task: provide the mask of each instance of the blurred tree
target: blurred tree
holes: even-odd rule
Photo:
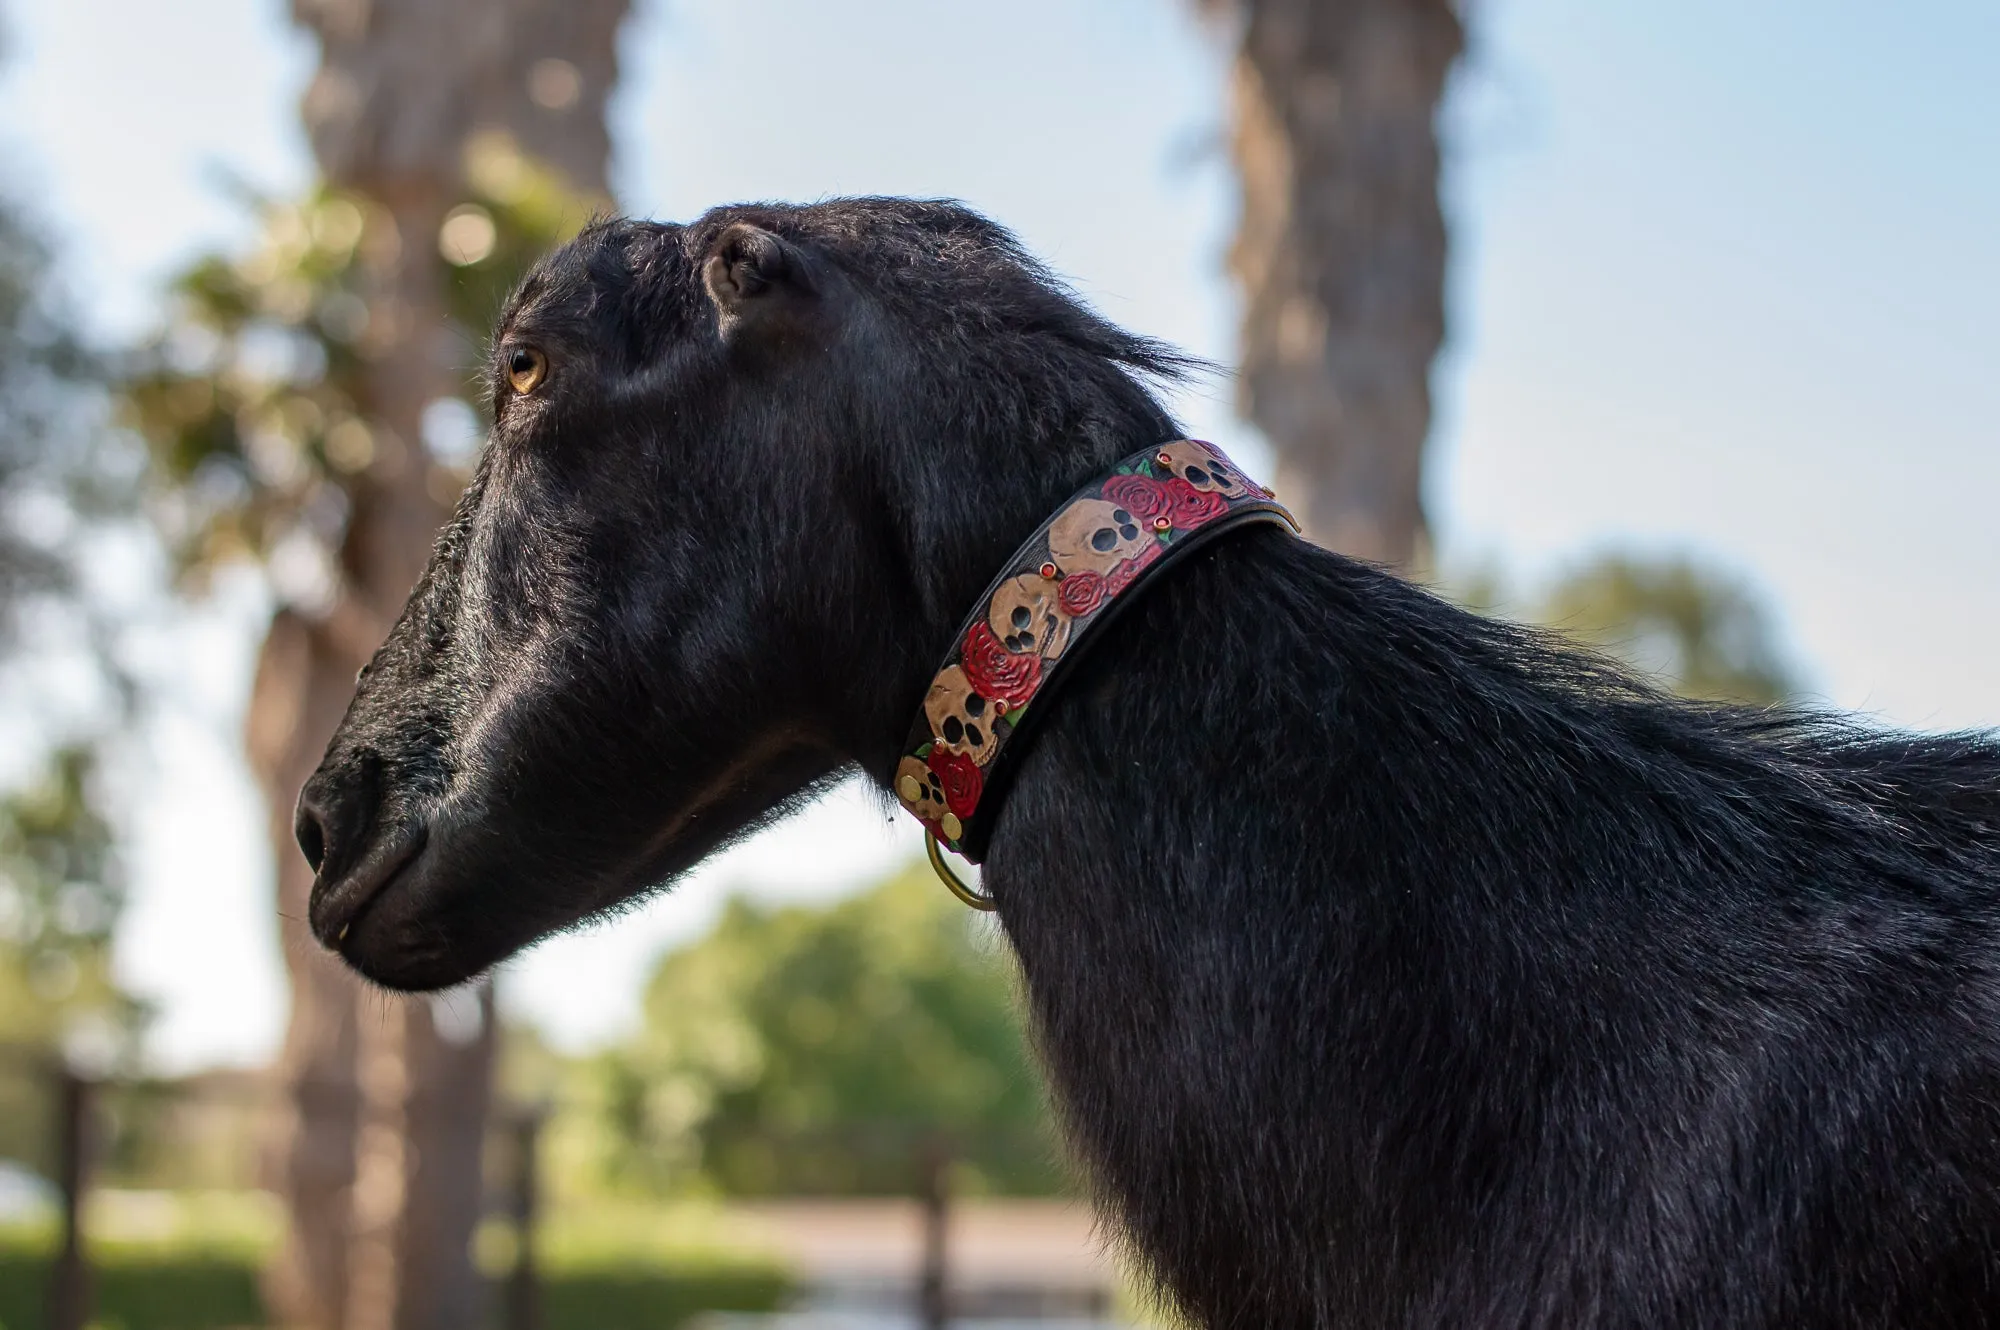
[[[118,509],[131,491],[117,480],[132,473],[129,465],[117,465],[112,441],[80,420],[101,381],[98,365],[57,310],[47,247],[12,204],[0,202],[0,506],[0,638],[11,637],[22,603],[39,596],[63,593],[74,589],[73,517]]]
[[[474,404],[457,396],[484,325],[524,265],[590,210],[566,185],[496,136],[470,143],[465,200],[453,215],[478,245],[453,251],[462,262],[441,286],[435,335],[459,357],[407,443],[371,411],[370,363],[397,343],[372,341],[369,260],[401,248],[393,217],[367,196],[323,187],[297,203],[258,201],[262,236],[245,255],[201,259],[175,282],[170,326],[138,354],[122,389],[127,415],[153,445],[159,522],[184,579],[194,585],[231,560],[261,561],[280,603],[259,666],[247,724],[250,753],[269,800],[294,1001],[281,1068],[293,1108],[272,1148],[274,1180],[295,1207],[290,1241],[272,1277],[271,1299],[304,1326],[343,1326],[351,1250],[374,1238],[376,1269],[389,1265],[396,1231],[413,1228],[407,1266],[452,1305],[449,1231],[477,1205],[478,1128],[485,1107],[490,1038],[442,1039],[425,1003],[376,1005],[376,1019],[359,1023],[363,989],[302,932],[311,873],[290,838],[290,804],[345,704],[353,673],[386,628],[395,591],[363,587],[361,571],[385,575],[393,526],[374,511],[383,493],[420,485],[419,496],[400,495],[406,518],[420,498],[441,515],[464,481],[481,429]],[[406,1130],[450,1136],[430,1152],[423,1213],[403,1215],[394,1176]],[[356,1192],[356,1140],[371,1107],[378,1180],[372,1192]],[[376,1059],[378,1103],[365,1099],[356,1076],[368,1037],[399,1047]],[[350,551],[364,518],[372,558],[363,563]],[[368,1195],[378,1198],[364,1225],[349,1212]],[[452,1190],[451,1165],[469,1170]],[[469,1271],[457,1296],[472,1297]]]
[[[1761,705],[1777,704],[1798,693],[1798,683],[1779,646],[1768,609],[1744,584],[1681,557],[1653,561],[1609,553],[1563,576],[1548,592],[1536,617],[1546,624],[1608,652],[1688,697]]]
[[[55,1145],[41,1061],[67,1055],[106,1066],[131,1059],[145,1008],[118,989],[110,972],[110,940],[124,898],[113,838],[95,776],[104,741],[130,704],[129,690],[105,648],[111,626],[84,578],[86,554],[108,526],[132,522],[142,459],[128,440],[103,426],[104,367],[74,326],[54,271],[51,249],[19,202],[0,196],[0,653],[7,668],[5,725],[15,767],[6,778],[23,783],[0,796],[0,1154],[47,1168]],[[92,673],[107,714],[56,719],[33,666],[47,666],[72,691],[78,667]]]
[[[191,575],[238,554],[261,561],[281,601],[262,651],[247,720],[247,746],[269,801],[293,1004],[281,1069],[293,1111],[274,1155],[292,1218],[290,1240],[269,1285],[284,1322],[320,1330],[410,1330],[471,1324],[479,1291],[467,1248],[480,1203],[480,1148],[494,1052],[489,994],[477,1029],[433,1019],[433,1004],[375,1002],[303,933],[310,872],[291,841],[291,805],[349,699],[354,675],[393,622],[476,450],[480,426],[467,375],[499,299],[528,256],[558,239],[608,198],[605,102],[615,76],[615,40],[628,0],[293,0],[293,16],[319,38],[322,62],[302,109],[326,186],[298,206],[265,206],[263,243],[246,258],[200,263],[180,282],[174,321],[136,368],[127,400],[165,483],[161,519]]]
[[[1429,369],[1443,338],[1446,237],[1438,196],[1439,154],[1435,123],[1447,77],[1464,44],[1462,26],[1453,0],[1201,0],[1203,9],[1235,19],[1241,32],[1234,70],[1234,150],[1242,191],[1242,213],[1230,261],[1244,295],[1238,402],[1277,451],[1277,485],[1314,539],[1346,553],[1399,566],[1421,561],[1425,531],[1420,489],[1422,451],[1430,423]]]
[[[1047,1193],[1061,1186],[1059,1157],[1012,993],[1012,968],[996,935],[943,891],[926,868],[917,867],[862,895],[828,907],[765,907],[733,900],[710,936],[665,958],[647,986],[644,1035],[603,1062],[615,1176],[653,1187],[704,1185],[728,1194],[908,1193],[916,1181],[917,1154],[930,1139],[949,1138],[971,1188],[1014,1193]]]

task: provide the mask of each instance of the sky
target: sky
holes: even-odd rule
[[[1444,113],[1451,257],[1449,343],[1437,366],[1427,498],[1448,567],[1496,566],[1524,590],[1603,548],[1693,553],[1759,588],[1819,700],[1932,730],[2000,723],[2000,338],[1991,322],[2000,305],[2000,10],[1986,0],[1599,3],[1594,0],[1477,0],[1470,48]],[[1005,7],[930,0],[642,0],[621,50],[625,76],[613,107],[616,189],[631,212],[682,219],[718,202],[867,192],[958,196],[1006,223],[1110,317],[1227,365],[1238,315],[1223,263],[1236,201],[1227,159],[1227,36],[1175,0],[1019,0]],[[311,178],[295,104],[315,55],[272,0],[66,0],[9,6],[0,165],[64,241],[77,308],[107,341],[141,332],[158,316],[161,282],[192,254],[242,241],[247,222],[226,181],[292,192]],[[119,971],[161,1005],[152,1052],[165,1069],[267,1057],[282,1031],[285,996],[270,913],[264,817],[235,747],[264,600],[253,578],[240,578],[154,641],[150,670],[171,702],[134,777],[134,899],[119,938]],[[917,838],[865,792],[854,787],[703,867],[673,893],[615,924],[543,944],[500,975],[504,1003],[573,1049],[615,1038],[634,1021],[642,978],[662,948],[697,935],[732,890],[800,900],[850,891],[916,853]],[[1268,451],[1232,414],[1226,374],[1188,390],[1176,405],[1191,428],[1268,473]]]

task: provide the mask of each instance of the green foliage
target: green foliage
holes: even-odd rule
[[[117,441],[95,425],[89,410],[100,382],[99,368],[62,313],[62,299],[51,277],[51,257],[45,242],[13,204],[0,201],[0,505],[0,633],[12,628],[13,609],[26,597],[69,589],[76,534],[72,517],[113,511],[128,494],[132,467],[119,465]],[[23,517],[37,507],[40,514],[26,521]]]
[[[542,1293],[542,1325],[548,1330],[665,1330],[685,1324],[703,1311],[768,1312],[782,1307],[791,1290],[791,1281],[773,1268],[677,1272],[636,1269],[568,1269],[552,1275]]]
[[[466,174],[471,196],[448,214],[438,236],[402,236],[388,210],[365,198],[321,187],[297,202],[257,201],[262,234],[246,254],[202,257],[176,279],[168,325],[135,356],[120,385],[124,418],[148,441],[158,495],[157,516],[184,571],[198,574],[232,558],[264,559],[296,537],[324,550],[338,544],[350,497],[385,459],[429,465],[432,493],[447,500],[464,480],[466,456],[415,457],[420,441],[393,438],[369,417],[366,371],[371,361],[392,353],[413,354],[403,312],[372,287],[404,245],[437,245],[451,264],[447,304],[468,371],[502,300],[531,260],[575,229],[593,206],[499,138],[484,137],[470,146]],[[475,411],[483,406],[469,374],[461,400]]]
[[[102,952],[122,900],[122,883],[114,853],[112,831],[90,798],[93,757],[87,749],[71,748],[58,751],[41,781],[0,801],[0,939],[32,958]]]
[[[102,649],[108,625],[79,578],[82,558],[109,524],[132,514],[138,474],[136,450],[103,422],[103,367],[79,339],[53,272],[51,251],[19,205],[0,198],[0,648],[9,656],[5,696],[11,737],[47,760],[38,783],[0,795],[0,1156],[46,1163],[49,1063],[64,1041],[96,1045],[107,1057],[126,1050],[139,1010],[117,992],[109,977],[109,940],[123,898],[109,828],[92,801],[94,753],[87,741],[44,751],[80,726],[51,719],[32,669],[16,670],[30,660],[65,676],[85,670],[121,703],[126,682]],[[28,607],[47,612],[24,620]]]
[[[1763,706],[1779,703],[1797,694],[1801,686],[1780,644],[1770,609],[1743,581],[1684,556],[1651,559],[1610,551],[1575,566],[1527,602],[1525,617],[1617,659],[1682,696]],[[1458,572],[1442,590],[1455,602],[1480,614],[1512,616],[1521,609],[1497,567],[1486,565]]]
[[[45,1166],[51,1141],[48,1066],[64,1049],[82,1047],[100,1061],[112,1064],[130,1057],[143,1021],[143,1009],[117,989],[110,976],[110,935],[122,902],[123,884],[114,852],[112,832],[90,799],[92,761],[87,749],[59,751],[43,781],[0,801],[0,1055],[0,1155]]]
[[[703,1185],[731,1194],[906,1193],[915,1185],[918,1154],[933,1140],[947,1137],[961,1164],[961,1188],[1032,1194],[1056,1189],[1061,1181],[1040,1087],[1018,1018],[1010,966],[987,920],[964,909],[920,865],[861,895],[827,907],[763,907],[735,900],[710,936],[665,958],[647,987],[645,1034],[602,1064],[614,1176],[651,1187]]]
[[[790,1294],[790,1279],[764,1261],[680,1254],[650,1261],[548,1261],[541,1291],[545,1330],[672,1330],[705,1311],[772,1311]],[[256,1249],[196,1242],[114,1242],[92,1244],[96,1324],[106,1330],[212,1330],[266,1324],[259,1288],[259,1271],[266,1254]],[[30,1330],[45,1324],[44,1302],[53,1243],[48,1232],[0,1231],[0,1330]]]
[[[550,1271],[541,1293],[544,1330],[671,1330],[708,1311],[764,1312],[781,1307],[790,1289],[789,1281],[775,1269],[695,1270],[605,1268]],[[178,1257],[111,1258],[101,1262],[95,1278],[96,1325],[104,1330],[213,1330],[265,1324],[257,1265],[247,1260],[201,1255]],[[0,1251],[0,1330],[32,1330],[45,1324],[44,1301],[48,1270],[47,1259]]]
[[[1681,557],[1651,562],[1612,553],[1577,569],[1551,587],[1538,617],[1551,626],[1621,658],[1684,695],[1700,699],[1768,706],[1797,693],[1799,685],[1778,646],[1769,611],[1744,584]]]
[[[176,1257],[111,1258],[101,1261],[94,1277],[95,1325],[103,1330],[209,1330],[260,1325],[265,1322],[255,1266],[246,1261],[201,1254]],[[50,1271],[46,1256],[0,1248],[0,1330],[32,1330],[47,1324],[45,1304]]]
[[[707,1310],[764,1311],[780,1306],[791,1290],[790,1278],[768,1259],[717,1245],[718,1217],[711,1211],[687,1213],[660,1207],[613,1206],[609,1217],[598,1206],[582,1212],[556,1211],[548,1215],[538,1239],[546,1330],[668,1330]],[[257,1281],[283,1226],[275,1200],[264,1193],[99,1193],[88,1215],[87,1249],[95,1273],[97,1325],[125,1330],[204,1330],[266,1324]],[[41,1326],[49,1260],[55,1248],[52,1224],[0,1227],[0,1330]],[[511,1245],[503,1261],[481,1263],[496,1280],[511,1267]]]

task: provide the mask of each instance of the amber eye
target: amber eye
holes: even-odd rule
[[[507,354],[507,375],[510,386],[518,394],[528,394],[541,384],[547,376],[548,363],[544,354],[537,350],[526,347],[517,347]]]

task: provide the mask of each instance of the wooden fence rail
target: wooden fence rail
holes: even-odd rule
[[[103,1141],[99,1120],[106,1091],[128,1086],[114,1078],[95,1079],[44,1050],[0,1044],[0,1064],[34,1075],[48,1087],[53,1114],[54,1173],[60,1208],[58,1249],[48,1273],[47,1330],[86,1330],[92,1322],[92,1280],[84,1212]],[[499,1325],[505,1330],[541,1330],[543,1323],[542,1287],[535,1240],[543,1204],[538,1168],[543,1132],[552,1107],[545,1103],[511,1108],[495,1118],[510,1138],[508,1156],[511,1172],[500,1205],[514,1233],[514,1264],[495,1290]],[[883,1136],[900,1136],[914,1159],[917,1198],[921,1206],[923,1238],[912,1307],[923,1330],[945,1330],[953,1315],[949,1261],[951,1144],[937,1135],[913,1137],[887,1124],[827,1134],[842,1141],[853,1135],[856,1148],[880,1149],[890,1144]]]
[[[48,1301],[50,1330],[86,1330],[91,1312],[89,1269],[83,1245],[82,1213],[93,1143],[92,1112],[95,1084],[65,1064],[54,1067],[58,1149],[56,1173],[61,1205],[60,1247],[52,1269]]]

